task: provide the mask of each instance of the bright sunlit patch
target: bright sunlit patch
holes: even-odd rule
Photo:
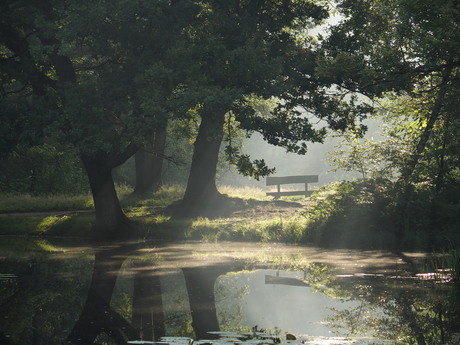
[[[359,345],[367,345],[388,344],[393,344],[394,342],[372,338],[365,337],[353,338],[353,339],[341,337],[309,337],[299,339],[302,344],[307,345],[344,345],[348,344]]]
[[[268,199],[265,194],[265,191],[260,188],[256,187],[246,186],[242,187],[228,186],[219,186],[219,191],[224,194],[226,194],[233,197],[237,197],[245,199],[253,198],[264,199]]]
[[[445,283],[449,282],[453,280],[452,271],[451,269],[439,269],[435,271],[437,272],[422,273],[416,274],[416,277],[422,280],[426,280],[433,281],[439,283]]]
[[[37,242],[36,240],[36,245],[44,251],[49,252],[54,252],[59,251],[58,249],[47,241],[43,240],[38,240]]]
[[[55,225],[69,218],[68,217],[68,216],[63,215],[65,216],[50,216],[43,218],[41,222],[37,225],[36,231],[39,233],[43,233],[48,231]]]
[[[202,340],[194,341],[193,339],[185,337],[162,337],[161,341],[157,342],[141,340],[128,341],[128,344],[154,344],[189,345],[193,344],[200,345],[200,344],[231,345],[239,344],[244,345],[262,345],[285,344],[321,345],[345,345],[349,344],[360,345],[364,345],[391,344],[392,342],[383,340],[379,340],[372,338],[357,338],[353,339],[341,337],[318,337],[302,336],[295,340],[283,340],[276,336],[262,333],[258,333],[253,336],[248,337],[248,333],[224,332],[210,332],[208,333],[220,335],[223,338],[212,340]]]

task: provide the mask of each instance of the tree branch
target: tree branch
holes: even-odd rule
[[[408,181],[411,177],[416,166],[421,156],[430,137],[433,127],[440,115],[442,108],[446,92],[447,92],[449,82],[453,67],[449,66],[444,72],[441,85],[426,126],[420,138],[415,150],[410,159],[407,165],[401,174],[399,181],[400,182]]]

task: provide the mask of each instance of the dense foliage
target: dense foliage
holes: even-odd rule
[[[446,106],[433,126],[430,136],[411,174],[409,185],[405,174],[416,149],[418,140],[422,136],[427,124],[426,116],[432,106],[432,99],[422,91],[418,96],[391,96],[381,101],[375,117],[383,123],[380,138],[362,139],[349,135],[342,141],[340,150],[331,153],[331,160],[337,169],[360,172],[361,181],[347,183],[337,190],[339,199],[334,196],[326,198],[329,209],[341,219],[348,218],[347,224],[354,224],[359,229],[367,227],[375,228],[375,237],[368,237],[377,243],[392,247],[396,244],[402,247],[411,248],[420,248],[445,247],[458,245],[460,224],[459,214],[460,188],[459,162],[460,153],[457,133],[459,122],[450,106]],[[360,195],[368,195],[368,200],[363,203],[360,199]],[[344,209],[345,203],[342,198],[346,198],[348,203]],[[335,223],[331,214],[330,222]],[[360,216],[356,214],[356,210],[360,210]],[[349,186],[346,193],[344,187]]]
[[[358,171],[364,181],[342,184],[316,208],[310,209],[313,227],[331,224],[342,217],[359,224],[370,224],[389,243],[417,246],[439,245],[458,230],[458,193],[460,180],[458,126],[460,47],[458,42],[460,9],[456,1],[446,1],[440,4],[433,0],[350,1],[341,0],[334,3],[338,21],[317,41],[308,31],[328,18],[331,9],[322,1],[129,1],[53,1],[8,0],[1,3],[0,42],[1,166],[0,191],[38,194],[77,193],[90,188],[93,193],[97,223],[108,233],[129,223],[120,207],[113,184],[112,171],[141,148],[145,149],[158,130],[167,128],[166,147],[159,155],[168,162],[164,167],[168,180],[185,182],[188,171],[190,175],[185,195],[189,202],[184,209],[217,207],[210,195],[218,194],[215,181],[221,142],[226,141],[226,157],[243,173],[258,178],[272,172],[261,157],[255,159],[241,152],[234,133],[259,132],[268,143],[302,154],[307,151],[307,142],[322,142],[327,134],[325,126],[346,135],[344,143],[332,158],[338,169]],[[386,125],[380,141],[361,140],[365,127],[359,122],[374,110],[375,117]],[[118,181],[133,183],[133,172],[121,169],[114,174]],[[320,244],[334,237],[324,234],[311,237]],[[181,163],[183,170],[172,169],[169,163]],[[88,187],[83,171],[90,177]],[[326,232],[335,233],[333,225]],[[321,215],[314,215],[322,206]]]
[[[351,90],[358,90],[377,101],[375,116],[384,126],[380,139],[372,140],[368,139],[360,140],[359,136],[348,134],[340,150],[331,156],[336,168],[359,172],[364,181],[341,184],[332,196],[325,197],[324,205],[330,213],[323,222],[327,233],[320,241],[330,241],[339,230],[328,226],[343,221],[347,229],[359,232],[367,225],[374,228],[368,244],[387,243],[396,243],[401,247],[427,248],[440,246],[457,245],[460,225],[458,215],[460,177],[459,172],[458,112],[459,88],[460,45],[456,37],[459,33],[460,7],[457,1],[446,1],[441,4],[435,1],[394,0],[390,1],[338,1],[338,10],[343,16],[338,25],[331,28],[331,33],[326,41],[328,66],[339,66],[346,61],[349,65],[349,74],[345,74],[339,79]],[[375,95],[385,95],[384,99],[376,100]]]
[[[78,155],[74,149],[67,147],[63,147],[59,148],[49,144],[29,147],[19,146],[3,160],[0,166],[0,190],[2,193],[13,194],[19,193],[37,195],[58,194],[72,194],[87,193],[89,188],[86,176]]]
[[[312,197],[313,205],[306,210],[305,215],[308,220],[303,241],[325,246],[358,248],[427,250],[437,248],[451,248],[459,242],[458,231],[460,224],[458,201],[459,189],[451,189],[441,194],[434,194],[430,187],[426,185],[417,185],[411,192],[411,197],[408,202],[396,184],[390,180],[378,178],[373,178],[354,182],[342,182],[323,187]]]

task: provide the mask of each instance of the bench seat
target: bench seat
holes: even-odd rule
[[[276,199],[282,196],[302,195],[306,197],[310,196],[313,192],[308,190],[308,183],[314,183],[319,181],[319,175],[298,175],[294,176],[266,177],[266,186],[273,185],[277,186],[277,192],[267,192],[266,195],[270,196],[274,196]],[[304,190],[292,191],[281,191],[281,185],[286,184],[296,184],[299,183],[303,183],[305,186]]]

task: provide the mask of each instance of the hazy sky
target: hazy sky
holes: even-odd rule
[[[251,327],[256,325],[260,328],[273,328],[277,327],[284,331],[299,335],[324,336],[334,336],[333,329],[327,326],[326,317],[334,315],[330,308],[342,309],[359,306],[359,302],[349,302],[329,297],[309,286],[295,286],[265,283],[265,275],[276,276],[277,270],[259,270],[258,271],[238,274],[238,285],[248,285],[248,294],[242,297],[241,301],[236,301],[232,303],[240,303],[242,307],[243,319],[242,324]],[[286,277],[302,278],[301,272],[281,271],[279,276]],[[219,278],[225,281],[225,277]]]

